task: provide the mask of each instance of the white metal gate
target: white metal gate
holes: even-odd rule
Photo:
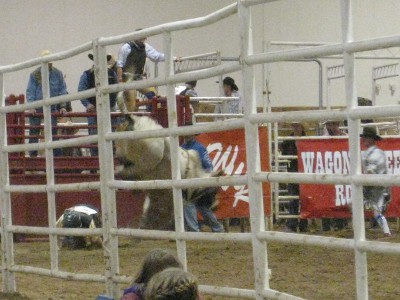
[[[364,213],[362,197],[362,184],[375,185],[400,185],[400,177],[393,175],[362,175],[360,165],[359,126],[360,118],[395,116],[400,114],[400,106],[358,107],[355,87],[354,54],[363,51],[400,46],[400,35],[353,42],[351,0],[341,0],[342,31],[343,43],[291,50],[253,54],[253,47],[251,17],[251,6],[266,3],[273,0],[240,0],[233,4],[202,18],[165,24],[129,34],[106,38],[100,38],[64,52],[11,65],[0,67],[0,92],[1,96],[0,121],[1,132],[0,175],[0,188],[2,227],[2,266],[3,288],[7,293],[15,290],[15,272],[22,272],[67,279],[102,282],[106,284],[108,295],[116,297],[119,291],[118,283],[127,282],[127,278],[119,276],[118,236],[144,237],[158,239],[176,239],[179,259],[186,265],[186,240],[223,241],[232,240],[252,243],[255,279],[255,290],[209,286],[201,286],[201,291],[206,294],[261,299],[299,299],[298,297],[275,291],[269,287],[267,241],[277,241],[354,250],[357,290],[357,299],[368,299],[367,252],[400,253],[399,245],[365,240]],[[341,120],[347,118],[349,127],[349,139],[351,162],[351,171],[349,175],[321,174],[289,174],[260,172],[258,124],[285,121],[319,121],[327,118]],[[260,64],[303,59],[311,59],[332,55],[344,55],[347,107],[346,111],[332,111],[270,112],[257,114],[255,89],[254,66]],[[354,234],[354,239],[346,239],[272,232],[266,228],[262,197],[262,184],[266,182],[318,183],[332,183],[351,184]],[[236,234],[184,233],[181,189],[188,187],[239,185],[249,185],[251,232]],[[204,179],[181,179],[178,156],[178,135],[234,129],[245,128],[247,153],[253,153],[247,157],[248,174],[242,176]],[[243,74],[244,118],[181,128],[177,128],[174,83],[202,79],[240,70]],[[240,61],[213,67],[204,70],[174,74],[172,32],[209,25],[236,13],[240,24],[241,50]],[[112,141],[118,139],[136,139],[151,137],[170,137],[172,160],[172,179],[156,183],[147,181],[129,182],[118,181],[113,178]],[[109,101],[109,93],[119,90],[167,85],[169,128],[157,131],[111,133]],[[106,47],[127,41],[160,34],[163,34],[166,57],[166,76],[132,83],[108,86],[107,78]],[[117,188],[128,189],[148,189],[173,188],[176,232],[153,231],[134,229],[118,229],[116,225],[116,205],[115,192]],[[55,228],[55,192],[98,189],[101,193],[103,228],[94,230],[62,229]],[[52,141],[50,105],[94,96],[98,99],[98,135],[61,141]],[[57,235],[102,235],[104,240],[105,271],[103,275],[69,273],[58,269]],[[67,58],[93,49],[95,60],[96,88],[83,92],[49,99],[48,62]],[[72,184],[54,184],[53,148],[76,146],[89,142],[98,142],[100,159],[100,182]],[[17,106],[5,106],[4,89],[4,78],[5,74],[38,65],[42,65],[43,90],[44,100]],[[6,128],[6,113],[17,112],[44,106],[45,141],[37,144],[7,145]],[[38,228],[12,225],[10,192],[47,192],[48,201],[49,228]],[[46,153],[47,185],[11,185],[9,181],[8,153],[25,151],[42,148]],[[13,233],[45,234],[50,236],[51,269],[14,265]]]

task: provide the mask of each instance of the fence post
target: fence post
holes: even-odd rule
[[[354,241],[356,245],[361,241],[365,241],[365,231],[364,210],[362,186],[354,183],[351,184],[352,192],[351,196],[353,225],[354,235]],[[360,132],[360,120],[348,117],[349,139],[349,153],[351,158],[350,163],[350,174],[354,176],[361,173],[361,156],[359,136]],[[355,248],[355,269],[357,293],[357,299],[361,300],[368,299],[368,281],[367,258],[366,252]],[[355,84],[354,54],[349,53],[344,50],[345,78],[347,109],[349,111],[357,106],[357,96]],[[342,0],[341,4],[342,32],[342,37],[345,49],[345,44],[353,41],[352,14],[352,5],[351,0]]]
[[[9,165],[8,161],[9,157],[8,152],[2,150],[3,147],[7,145],[7,128],[6,113],[2,112],[0,115],[0,150],[1,148],[0,157],[0,187],[1,209],[1,239],[2,261],[2,281],[3,291],[7,293],[11,293],[16,291],[16,287],[14,273],[10,271],[10,267],[14,264],[14,255],[13,234],[8,231],[8,226],[12,226],[11,201],[10,192],[5,191],[5,187],[10,184],[9,175]],[[5,107],[4,82],[3,74],[0,73],[0,89],[1,107]]]
[[[269,112],[268,113],[272,112],[272,108],[270,96],[270,69],[269,64],[262,63],[262,84],[263,106],[263,113]],[[272,164],[273,150],[272,146],[273,142],[272,137],[272,132],[273,124],[267,123],[268,150],[269,162],[268,161],[269,170],[272,171]],[[270,207],[271,211],[271,215],[268,217],[269,221],[268,224],[272,230],[273,229],[274,211],[274,206],[275,200],[274,195],[275,183],[270,190],[270,195],[271,203]],[[262,48],[264,53],[269,51],[271,45],[269,41],[262,41]],[[265,6],[263,6],[263,19],[265,14]],[[264,32],[265,28],[265,24],[263,24],[263,37],[265,36]]]
[[[56,228],[56,199],[55,192],[48,187],[54,186],[55,182],[54,167],[54,158],[53,149],[48,147],[48,143],[53,140],[52,131],[53,123],[52,125],[51,105],[45,104],[43,108],[44,127],[43,131],[46,145],[45,151],[46,169],[47,194],[48,208],[48,222],[49,228]],[[58,265],[59,261],[58,254],[58,250],[57,235],[53,234],[49,234],[50,246],[50,250],[51,270],[58,271]],[[50,99],[49,69],[48,62],[43,62],[41,66],[42,89],[43,99]]]
[[[94,51],[96,94],[97,122],[98,130],[98,139],[100,178],[101,187],[100,190],[101,195],[103,238],[104,255],[106,268],[105,272],[106,280],[106,292],[108,296],[112,296],[116,299],[119,295],[118,285],[114,280],[114,276],[119,275],[118,237],[110,233],[112,228],[117,228],[116,203],[116,197],[115,190],[108,187],[108,182],[114,179],[113,142],[105,138],[106,134],[111,132],[111,120],[110,101],[109,94],[102,93],[102,89],[108,85],[108,70],[106,58],[106,51],[105,47],[99,45],[99,39],[93,40]]]
[[[268,264],[266,242],[258,240],[257,234],[265,230],[265,225],[264,204],[262,183],[254,180],[253,176],[261,171],[260,166],[260,160],[259,137],[258,124],[252,124],[249,119],[250,115],[257,113],[257,105],[255,87],[254,66],[245,64],[244,59],[253,53],[252,27],[251,8],[245,6],[243,2],[238,0],[238,11],[240,24],[241,50],[243,82],[243,99],[246,99],[244,106],[245,132],[246,153],[251,155],[247,155],[247,166],[249,197],[250,215],[253,253],[253,257],[255,280],[256,300],[265,299],[262,295],[265,289],[269,287]]]
[[[173,187],[174,212],[175,222],[175,230],[179,233],[184,232],[184,221],[183,208],[182,189]],[[170,136],[171,166],[172,180],[180,180],[181,178],[179,154],[179,136]],[[178,126],[177,117],[177,110],[175,90],[174,84],[167,84],[167,100],[168,120],[169,128],[174,128]],[[174,74],[173,42],[172,41],[171,33],[165,32],[163,35],[165,58],[165,79]],[[178,257],[184,266],[185,270],[187,270],[186,243],[184,240],[176,240]]]

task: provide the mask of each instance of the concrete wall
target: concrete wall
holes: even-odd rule
[[[54,52],[61,51],[88,41],[100,36],[110,36],[130,32],[136,29],[173,21],[205,15],[234,2],[233,0],[122,0],[118,1],[100,0],[61,0],[57,1],[43,0],[20,0],[6,1],[1,2],[0,19],[2,46],[0,65],[10,64],[36,57],[44,49],[50,49]],[[255,52],[261,52],[264,40],[340,42],[341,38],[339,0],[302,0],[295,1],[283,0],[254,8]],[[277,63],[269,66],[271,101],[274,106],[289,106],[316,105],[318,101],[318,76],[316,63]],[[238,16],[233,16],[210,27],[176,33],[173,37],[176,43],[174,51],[178,57],[218,50],[225,56],[238,56],[240,51]],[[355,0],[355,39],[362,39],[399,33],[400,23],[398,16],[400,1],[394,0]],[[77,90],[80,73],[92,65],[85,54],[69,60],[55,63],[65,74],[69,92]],[[388,63],[382,60],[357,62],[358,86],[359,95],[369,97],[371,93],[371,66]],[[6,76],[6,93],[25,93],[29,70]],[[399,90],[392,97],[389,92],[389,83],[398,85],[398,80],[387,80],[381,83],[381,93],[378,97],[378,104],[397,104]],[[211,96],[218,94],[218,86],[214,79],[199,81],[198,88],[200,94]],[[334,105],[343,105],[343,82],[336,82],[334,86]],[[261,66],[256,68],[257,74],[257,89],[261,103],[262,77]],[[162,51],[162,37],[151,37],[148,42],[158,49]],[[341,60],[323,60],[324,67],[342,63]],[[242,87],[240,74],[230,74],[238,80],[239,89]],[[119,46],[110,47],[109,52],[117,54]],[[74,106],[76,110],[82,110],[77,102]],[[280,49],[274,46],[272,50]]]

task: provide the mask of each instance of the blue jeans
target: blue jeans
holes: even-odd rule
[[[91,117],[87,117],[88,126],[97,126],[97,117],[95,116],[89,116]],[[90,150],[91,156],[98,156],[98,147],[91,147]],[[88,128],[88,131],[89,135],[96,135],[97,133],[97,127],[95,128]],[[111,124],[113,127],[117,125],[118,123],[118,119],[116,118],[111,118]],[[114,128],[112,128],[112,131],[114,131]]]
[[[42,117],[40,116],[33,116],[29,117],[29,122],[31,126],[39,126],[41,125]],[[59,139],[53,136],[57,135],[57,128],[54,127],[57,126],[57,117],[52,116],[51,118],[52,128],[53,141],[57,140]],[[38,127],[39,128],[30,128],[29,133],[30,137],[31,136],[35,135],[36,136],[40,135],[40,130],[42,130]],[[53,155],[56,156],[62,156],[62,149],[53,149]],[[33,138],[29,138],[29,143],[38,143],[39,138],[35,137],[31,137]],[[30,156],[37,156],[39,152],[35,151],[30,151]]]
[[[205,223],[209,225],[213,232],[224,232],[223,226],[219,223],[214,213],[208,207],[202,206],[198,206],[193,203],[187,203],[184,207],[184,213],[185,225],[186,231],[193,232],[199,232],[200,230],[199,224],[197,216],[197,210],[203,216]]]

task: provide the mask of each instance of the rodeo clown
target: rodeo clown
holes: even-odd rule
[[[363,132],[361,135],[362,142],[366,149],[363,153],[362,159],[363,174],[387,174],[386,154],[376,146],[376,142],[383,139],[377,134],[375,127],[364,127]],[[364,202],[367,209],[373,210],[374,217],[379,225],[383,230],[385,236],[392,236],[386,219],[384,215],[387,205],[390,200],[390,195],[389,191],[386,187],[378,186],[364,186],[363,189]]]
[[[101,217],[99,211],[95,208],[89,205],[79,204],[79,205],[66,209],[63,214],[58,220],[55,227],[62,228],[84,228],[88,229],[101,228]],[[61,244],[61,247],[65,247],[71,249],[71,250],[87,248],[92,246],[101,247],[102,245],[102,241],[101,237],[97,236],[89,236],[85,237],[79,236],[65,236]]]

